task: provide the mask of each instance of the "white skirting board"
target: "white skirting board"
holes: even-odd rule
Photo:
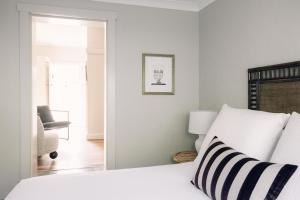
[[[104,139],[104,134],[102,133],[88,133],[86,137],[88,141],[89,140]]]

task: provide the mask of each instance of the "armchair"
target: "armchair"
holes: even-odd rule
[[[69,111],[55,110],[50,110],[48,105],[43,105],[45,106],[38,106],[37,109],[38,115],[39,115],[42,122],[45,130],[50,130],[57,129],[68,128],[68,135],[66,139],[69,140],[69,126],[71,123],[69,120]],[[63,112],[67,113],[67,121],[55,121],[52,115],[52,112]]]

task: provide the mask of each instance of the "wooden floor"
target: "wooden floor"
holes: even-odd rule
[[[54,160],[50,159],[48,154],[38,158],[38,164],[37,175],[43,175],[61,173],[69,173],[74,172],[87,171],[102,170],[104,162],[104,140],[91,140],[89,141],[82,137],[77,135],[70,135],[70,139],[68,141],[63,139],[59,139],[58,157]]]

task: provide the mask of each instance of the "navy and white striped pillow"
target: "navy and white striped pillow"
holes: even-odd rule
[[[276,199],[287,182],[297,169],[297,165],[283,165],[266,162],[261,162],[253,158],[251,158],[229,147],[216,137],[214,137],[200,162],[194,178],[191,182],[213,200],[230,200],[265,199],[270,200]]]

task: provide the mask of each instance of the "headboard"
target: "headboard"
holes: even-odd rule
[[[280,112],[289,113],[293,111],[300,112],[300,61],[293,62],[261,67],[248,69],[248,108],[254,110],[259,110],[271,112]]]

